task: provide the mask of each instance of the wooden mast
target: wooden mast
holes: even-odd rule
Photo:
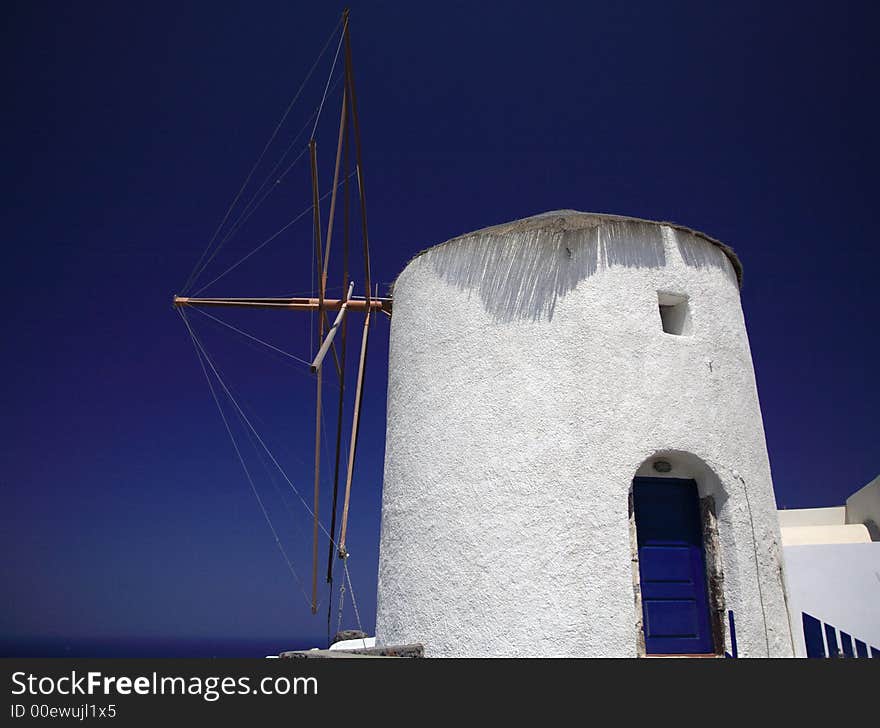
[[[318,368],[316,382],[317,389],[316,400],[313,505],[313,553],[312,576],[311,607],[312,614],[317,613],[317,581],[320,491],[320,460],[323,369]],[[319,297],[318,308],[318,341],[323,340],[324,328],[324,319],[325,265],[323,260],[316,151],[316,143],[313,137],[309,143],[313,200],[313,217]]]
[[[354,136],[355,156],[361,213],[365,274],[365,295],[366,307],[355,396],[355,406],[352,425],[343,509],[338,547],[339,558],[346,558],[348,554],[345,547],[346,541],[350,499],[359,423],[370,321],[371,303],[371,287],[368,231],[360,136],[360,129],[353,73],[353,64],[349,28],[347,22],[343,30],[345,49],[345,72],[346,88],[350,99]]]
[[[317,571],[319,527],[323,362],[328,352],[332,350],[340,385],[338,409],[333,497],[328,560],[327,581],[332,583],[334,546],[340,559],[347,557],[346,542],[352,484],[362,402],[371,314],[378,311],[391,315],[392,301],[372,291],[370,257],[359,121],[354,83],[348,8],[343,12],[344,82],[326,241],[326,248],[322,242],[316,142],[313,137],[309,143],[315,257],[318,286],[317,297],[204,297],[174,296],[174,307],[214,307],[279,308],[295,311],[315,311],[319,315],[317,324],[319,348],[310,366],[317,384],[315,430],[312,581],[311,612],[317,612]],[[345,482],[345,491],[339,539],[335,541],[338,489],[340,472],[342,423],[344,407],[345,361],[347,319],[352,312],[364,312],[364,318]],[[349,125],[354,136],[355,168],[357,179],[362,228],[364,264],[364,296],[353,296],[354,283],[349,278],[350,195],[348,166],[351,145]],[[326,298],[329,264],[337,202],[337,190],[341,183],[343,187],[344,240],[343,251],[343,299]],[[335,337],[341,329],[341,362],[336,350]],[[339,312],[331,327],[327,315],[331,311]]]
[[[344,404],[345,373],[344,367],[340,377],[340,387],[338,403],[333,491],[332,495],[330,537],[328,547],[328,560],[326,582],[330,585],[332,602],[332,589],[335,542],[342,443]],[[343,181],[343,287],[349,285],[350,220],[350,196],[349,175],[345,174]],[[346,123],[342,137],[343,168],[347,171],[349,166],[350,144],[348,125]],[[342,321],[342,334],[341,355],[344,362],[347,349],[347,320]],[[328,605],[328,635],[330,629],[331,605]],[[343,96],[347,100],[347,89],[344,85]],[[349,299],[353,289],[349,287]]]
[[[206,307],[218,306],[227,307],[282,308],[293,310],[319,310],[319,298],[262,298],[258,297],[250,298],[231,298],[223,297],[199,298],[175,296],[172,302],[174,306],[179,307],[185,306]],[[361,296],[353,296],[349,299],[324,299],[323,308],[324,312],[339,310],[345,303],[350,312],[360,312],[368,310],[367,300]],[[377,298],[373,296],[369,302],[369,310],[391,313],[393,301],[389,298]]]

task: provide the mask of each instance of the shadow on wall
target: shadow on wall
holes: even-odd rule
[[[634,268],[663,268],[667,263],[660,225],[641,221],[604,220],[591,216],[589,225],[577,217],[551,218],[544,226],[523,229],[514,224],[494,228],[456,239],[429,250],[423,255],[443,279],[459,288],[478,294],[484,307],[496,321],[552,319],[558,300],[595,272],[615,266]],[[687,232],[678,229],[675,233],[682,259],[690,267],[723,269],[735,282],[735,275],[723,252],[716,246]]]
[[[696,235],[686,230],[673,230],[678,250],[684,262],[688,267],[702,269],[717,269],[723,271],[729,280],[735,285],[739,286],[741,281],[729,259],[719,246],[710,243]],[[728,248],[731,255],[736,255]]]

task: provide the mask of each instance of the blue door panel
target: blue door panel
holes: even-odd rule
[[[633,488],[634,508],[638,540],[640,579],[646,647],[648,654],[705,654],[714,652],[710,623],[698,494],[695,481],[667,478],[635,478]]]
[[[694,587],[693,583],[668,582],[650,582],[646,585],[642,584],[642,593],[643,601],[659,600],[694,601]]]
[[[646,636],[652,639],[659,638],[679,638],[696,639],[699,635],[699,627],[696,602],[692,601],[670,600],[653,600],[648,602],[645,612],[645,622]]]
[[[647,572],[656,576],[655,581],[673,583],[679,582],[689,584],[692,580],[692,572],[691,555],[689,547],[685,545],[674,545],[662,546],[656,545],[643,547],[640,553],[640,558],[643,562]]]

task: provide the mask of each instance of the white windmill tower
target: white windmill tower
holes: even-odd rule
[[[387,431],[378,594],[377,643],[424,642],[427,656],[636,656],[642,654],[792,655],[774,496],[753,368],[740,300],[741,265],[730,247],[679,225],[560,210],[467,234],[427,250],[409,263],[395,282],[390,351]]]

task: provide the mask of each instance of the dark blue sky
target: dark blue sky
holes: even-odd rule
[[[330,3],[260,2],[48,3],[6,3],[2,35],[3,281],[6,299],[0,411],[1,643],[4,654],[252,654],[325,641],[327,597],[314,618],[279,554],[232,451],[184,327],[169,305],[343,9]],[[878,452],[876,175],[878,155],[876,13],[868,3],[737,3],[353,3],[352,25],[375,280],[390,282],[416,251],[468,230],[552,209],[571,208],[678,221],[731,243],[745,264],[743,293],[778,502],[787,507],[836,505],[880,471]],[[314,386],[301,366],[257,347],[193,312],[190,317],[218,365],[301,492],[310,499]],[[354,483],[351,568],[364,626],[373,630],[383,444],[388,321],[380,316],[373,328],[359,465]],[[308,216],[208,291],[217,295],[278,295],[309,290],[311,232]],[[308,167],[301,162],[206,271],[203,284],[309,205]],[[244,438],[258,486],[304,581],[308,579],[310,525],[300,504],[276,490]],[[249,311],[217,315],[308,359],[308,320],[300,314]],[[318,130],[322,183],[330,178],[339,93],[331,94]],[[329,66],[324,63],[294,109],[281,138],[290,139],[317,106]]]

